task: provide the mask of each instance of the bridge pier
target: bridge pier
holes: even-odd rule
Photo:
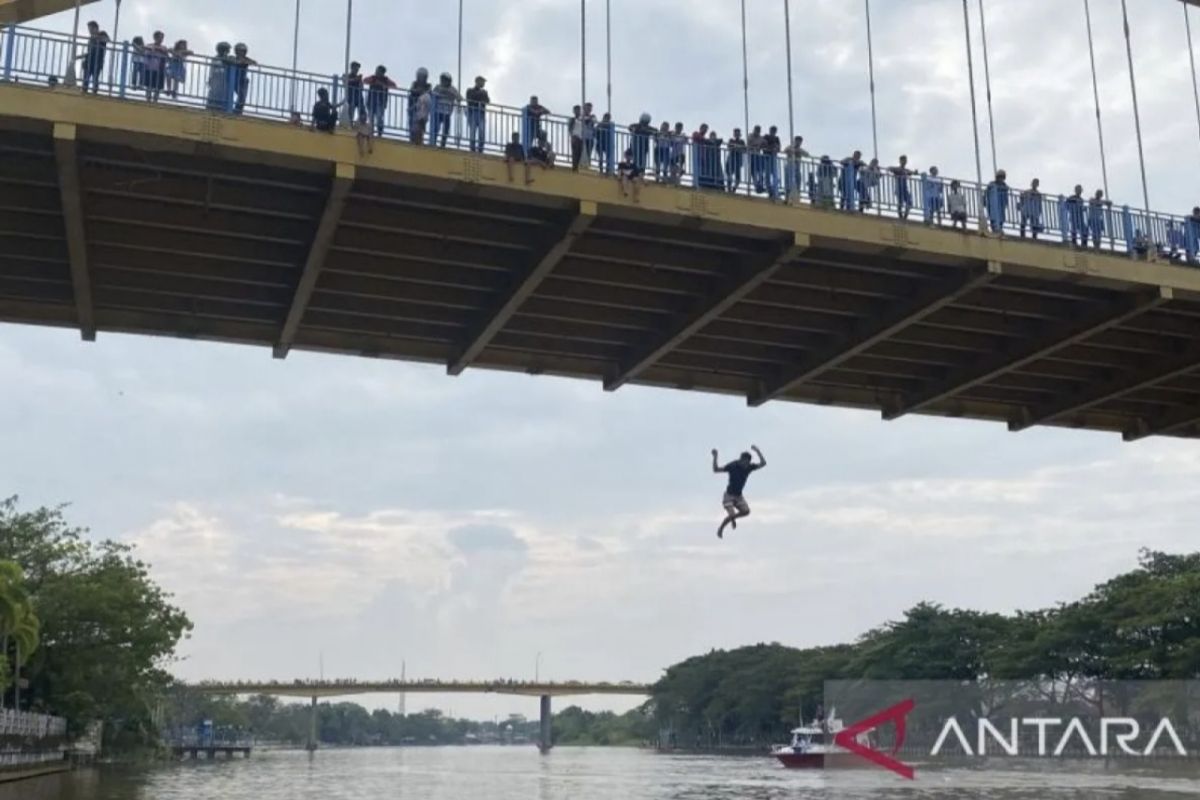
[[[547,753],[551,750],[553,742],[552,737],[552,722],[551,699],[550,695],[542,695],[540,698],[540,724],[539,749],[543,754]]]
[[[314,695],[311,699],[309,736],[306,746],[307,751],[312,752],[318,750],[317,735],[317,708],[318,698]]]

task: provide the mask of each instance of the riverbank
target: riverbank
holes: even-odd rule
[[[16,782],[55,774],[68,771],[72,768],[71,763],[65,760],[36,766],[23,766],[0,770],[0,784]]]

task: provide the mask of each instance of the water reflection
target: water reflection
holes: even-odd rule
[[[368,749],[257,753],[250,759],[190,762],[152,767],[79,771],[16,784],[0,784],[0,800],[358,800],[362,798],[397,798],[401,800],[451,800],[485,798],[492,800],[761,800],[1050,800],[1177,800],[1200,797],[1200,763],[1160,765],[1133,770],[1110,768],[1098,763],[1026,763],[1021,768],[936,771],[919,768],[917,781],[910,783],[873,769],[806,772],[784,770],[769,759],[666,756],[632,750],[562,748],[544,757],[531,748],[462,748]]]

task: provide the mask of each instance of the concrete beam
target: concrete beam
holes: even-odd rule
[[[1136,441],[1153,435],[1167,435],[1183,431],[1192,426],[1200,425],[1200,406],[1185,406],[1175,411],[1151,420],[1139,420],[1137,424],[1123,431],[1123,439],[1128,442]]]
[[[861,354],[873,346],[958,300],[967,294],[993,281],[1001,275],[1003,267],[997,262],[988,262],[985,268],[966,270],[962,275],[924,287],[911,297],[898,301],[878,319],[860,321],[851,326],[827,348],[814,354],[788,370],[773,382],[765,385],[748,399],[750,405],[756,407],[780,396]]]
[[[1019,432],[1035,425],[1046,423],[1061,417],[1081,412],[1103,403],[1175,378],[1200,368],[1200,341],[1193,341],[1170,356],[1100,384],[1086,384],[1078,391],[1065,397],[1036,407],[1023,409],[1019,417],[1008,422],[1009,431]],[[1179,421],[1172,418],[1159,422],[1153,431],[1148,425],[1144,434],[1137,435],[1140,427],[1122,434],[1128,439],[1169,431],[1156,429],[1166,426],[1176,430],[1190,424],[1190,418]]]
[[[19,24],[74,8],[77,0],[0,0],[0,24]],[[79,0],[81,5],[88,5],[98,0]]]
[[[54,123],[53,134],[63,219],[67,244],[75,306],[82,338],[87,341],[94,341],[96,337],[96,327],[90,275],[79,172],[77,129],[73,123]]]
[[[883,411],[883,418],[890,421],[921,409],[979,385],[989,382],[1006,373],[1020,368],[1123,323],[1171,300],[1173,296],[1171,289],[1160,287],[1157,291],[1125,296],[1112,305],[1090,314],[1055,325],[1044,326],[1036,335],[1012,348],[1004,349],[972,365],[953,373],[944,380],[919,393],[905,397],[896,405]]]
[[[619,366],[616,372],[605,380],[604,387],[608,392],[616,390],[653,365],[665,355],[718,318],[764,284],[783,267],[798,258],[810,245],[810,238],[805,234],[795,233],[790,242],[744,266],[738,274],[726,281],[698,304],[672,328]]]
[[[566,227],[538,253],[532,265],[491,310],[485,313],[465,340],[460,351],[449,363],[447,370],[450,375],[459,375],[476,359],[526,300],[535,292],[537,288],[567,254],[575,243],[594,222],[598,214],[597,203],[582,200],[574,217]]]
[[[334,239],[351,188],[355,179],[355,168],[352,164],[338,162],[336,166],[326,203],[315,233],[285,321],[273,350],[274,358],[286,358],[293,343]]]

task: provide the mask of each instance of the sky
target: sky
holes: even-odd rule
[[[1195,550],[1194,487],[1200,479],[1200,450],[1195,443],[1153,439],[1130,445],[1112,434],[1036,429],[1015,436],[999,424],[915,417],[884,424],[876,413],[780,403],[753,410],[735,398],[634,387],[606,394],[597,383],[476,371],[451,379],[442,368],[297,352],[279,362],[265,349],[108,334],[83,344],[77,332],[6,325],[0,328],[0,494],[20,494],[23,507],[69,502],[68,517],[97,536],[133,542],[197,625],[172,669],[187,680],[325,677],[413,678],[531,678],[653,681],[670,663],[710,650],[773,640],[800,647],[848,641],[920,601],[1006,612],[1069,600],[1136,562],[1139,549]],[[986,0],[998,161],[1018,186],[1036,174],[1051,191],[1101,186],[1082,4],[1069,0]],[[613,0],[612,69],[613,116],[707,122],[723,135],[742,123],[740,11],[735,0]],[[960,2],[953,0],[873,3],[880,159],[891,164],[900,153],[954,176],[973,177],[975,168]],[[493,101],[517,105],[535,91],[551,110],[567,109],[580,94],[579,5],[572,0],[465,1],[463,71],[487,76]],[[847,0],[791,1],[796,130],[814,153],[872,152],[865,32],[861,4]],[[1200,202],[1200,147],[1180,7],[1174,0],[1133,0],[1131,18],[1152,207],[1179,212]],[[263,64],[291,63],[291,0],[124,0],[120,38],[160,29],[206,53],[219,40],[244,41]],[[405,80],[417,66],[456,71],[456,5],[405,0],[357,0],[353,57]],[[1092,2],[1110,183],[1117,202],[1139,203],[1141,188],[1118,1]],[[748,0],[750,123],[788,125],[782,3]],[[747,486],[753,516],[718,542],[722,481],[709,470],[711,447],[730,457],[754,443],[770,462]],[[337,0],[304,0],[299,49],[302,70],[339,72],[344,47],[345,5]],[[435,705],[462,716],[536,715],[535,700],[437,695],[409,698],[408,710]],[[588,91],[604,106],[604,3],[588,3]],[[977,62],[984,171],[991,165],[981,65]],[[102,0],[83,11],[111,32],[114,0]],[[637,701],[589,698],[586,707],[624,709]],[[70,30],[70,13],[40,21],[39,27]],[[366,697],[366,705],[396,707],[395,697]]]

